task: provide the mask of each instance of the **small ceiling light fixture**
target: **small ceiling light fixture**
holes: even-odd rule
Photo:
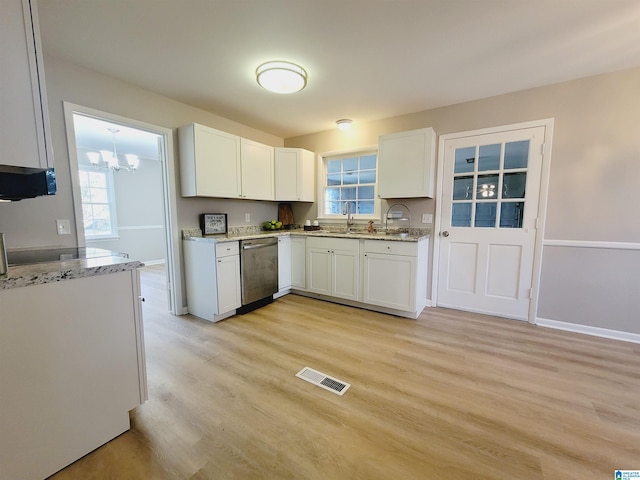
[[[350,119],[340,119],[335,122],[340,130],[345,131],[352,127],[352,120]]]
[[[256,70],[256,77],[258,84],[267,90],[276,93],[286,94],[298,92],[303,89],[307,83],[307,72],[301,67],[293,63],[282,61],[272,61],[261,64]]]

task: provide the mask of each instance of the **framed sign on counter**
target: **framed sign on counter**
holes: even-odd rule
[[[200,215],[200,226],[203,235],[219,234],[223,234],[227,233],[227,214],[219,213],[205,213]]]

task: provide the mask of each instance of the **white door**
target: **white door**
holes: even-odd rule
[[[444,151],[437,305],[517,319],[527,320],[531,294],[534,256],[545,128],[535,127],[445,140]]]

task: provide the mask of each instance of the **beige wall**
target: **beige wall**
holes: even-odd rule
[[[318,152],[323,152],[376,144],[378,135],[430,126],[440,135],[548,118],[555,120],[545,239],[600,242],[589,255],[590,266],[576,269],[576,263],[568,259],[578,257],[575,245],[563,247],[552,256],[543,255],[539,316],[553,320],[636,333],[640,333],[640,322],[630,320],[640,309],[639,281],[640,261],[637,250],[618,250],[618,243],[640,242],[640,215],[636,209],[640,178],[640,68],[611,74],[603,75],[367,123],[354,122],[353,129],[345,134],[337,129],[285,140],[286,146],[301,147]],[[422,212],[435,213],[436,200],[412,200],[410,204],[413,219],[419,219]],[[636,300],[621,302],[606,292],[627,290],[630,283],[636,286]],[[574,308],[581,298],[588,304],[597,298],[603,308],[595,309]],[[586,282],[580,280],[582,276],[593,272],[594,268],[607,273]],[[314,218],[315,208],[297,207],[297,214]],[[616,262],[609,264],[610,250],[616,251]]]
[[[76,246],[76,235],[71,187],[70,168],[63,111],[63,101],[69,102],[154,125],[174,129],[174,148],[177,149],[177,127],[193,122],[216,128],[273,146],[283,146],[283,139],[245,126],[208,112],[175,101],[129,84],[65,62],[55,57],[45,57],[45,69],[58,191],[57,196],[43,197],[0,205],[0,231],[5,232],[8,248],[50,246]],[[198,227],[198,214],[205,212],[228,212],[230,225],[249,225],[244,222],[245,213],[250,213],[252,225],[277,216],[277,202],[270,202],[213,199],[177,198],[177,215],[180,229]],[[57,236],[55,219],[71,219],[72,235]],[[177,175],[179,171],[177,151],[175,157]],[[179,193],[179,178],[174,180]]]

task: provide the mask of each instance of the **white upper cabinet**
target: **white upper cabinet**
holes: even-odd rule
[[[274,148],[270,146],[242,138],[241,142],[242,199],[265,200],[275,200],[274,187]]]
[[[436,144],[436,134],[432,128],[421,129],[380,136],[379,140],[378,165],[378,193],[380,198],[402,198],[423,197],[434,198],[434,183]]]
[[[241,187],[240,137],[197,124],[192,124],[179,128],[180,167],[181,171],[181,195],[187,197],[194,196],[236,198],[241,198]]]
[[[2,23],[0,30],[0,124],[0,169],[4,166],[15,166],[41,169],[53,168],[53,157],[46,95],[43,63],[36,3],[35,0],[1,0],[0,5],[0,16]]]
[[[291,148],[277,147],[275,150],[275,199],[279,201],[298,201],[311,202],[315,201],[315,154],[307,150],[296,148]]]
[[[186,197],[196,196],[206,197],[237,198],[259,200],[275,200],[274,185],[274,151],[273,147],[256,142],[228,133],[198,124],[191,124],[179,128],[179,139],[181,182],[181,196]]]

